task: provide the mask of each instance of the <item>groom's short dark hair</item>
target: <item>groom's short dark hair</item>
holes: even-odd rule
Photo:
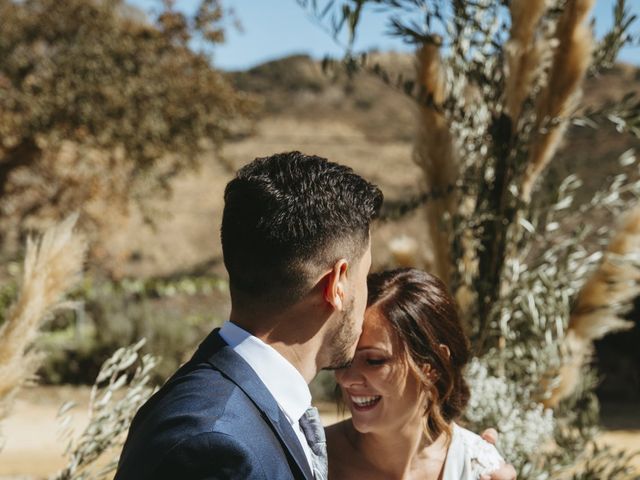
[[[305,155],[299,152],[289,152],[256,159],[241,169],[226,187],[221,236],[224,261],[229,275],[232,295],[275,305],[292,304],[313,287],[310,283],[314,276],[343,257],[353,261],[360,258],[369,242],[369,229],[371,221],[378,216],[383,197],[379,188],[365,180],[348,167],[331,162],[321,157]]]

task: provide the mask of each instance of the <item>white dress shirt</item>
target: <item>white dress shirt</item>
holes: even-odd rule
[[[219,333],[223,340],[239,355],[243,358],[256,373],[272,395],[290,423],[304,451],[310,466],[312,465],[312,452],[300,427],[299,420],[305,412],[311,405],[311,395],[308,385],[298,370],[275,349],[228,320],[222,326]]]

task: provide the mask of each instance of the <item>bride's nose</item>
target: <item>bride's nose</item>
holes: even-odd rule
[[[335,374],[337,383],[344,387],[350,387],[354,386],[363,385],[366,383],[366,379],[360,370],[357,366],[355,360],[350,366],[336,371]]]

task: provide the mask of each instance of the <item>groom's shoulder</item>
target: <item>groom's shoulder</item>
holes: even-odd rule
[[[176,463],[184,468],[191,463],[201,463],[214,458],[222,458],[242,464],[251,453],[245,444],[256,431],[256,419],[260,419],[260,413],[239,387],[206,362],[188,364],[179,371],[139,410],[132,423],[120,463],[120,470],[144,468],[149,473],[169,463]],[[145,475],[126,475],[120,478],[145,478]]]
[[[187,433],[194,435],[207,431],[226,431],[230,421],[234,422],[234,428],[238,428],[238,421],[247,416],[261,415],[246,395],[236,384],[206,362],[202,362],[194,365],[187,365],[175,375],[141,408],[132,424],[132,430],[147,424],[151,427],[161,429],[164,434],[175,432],[179,434]],[[235,413],[238,409],[244,413],[239,419]]]
[[[193,365],[186,365],[184,370],[180,371],[165,383],[161,388],[147,403],[141,410],[142,415],[146,409],[157,414],[165,415],[201,412],[207,412],[209,421],[217,420],[219,416],[223,414],[229,403],[240,400],[241,391],[236,384],[227,378],[207,362],[203,362]]]
[[[235,383],[217,369],[210,360],[216,354],[226,346],[214,330],[200,346],[194,356],[176,372],[143,406],[137,414],[132,424],[132,429],[136,427],[138,423],[146,423],[165,422],[167,417],[171,419],[171,425],[187,427],[195,432],[200,429],[211,430],[229,409],[229,404],[246,403],[247,399]],[[176,422],[175,417],[182,420]]]

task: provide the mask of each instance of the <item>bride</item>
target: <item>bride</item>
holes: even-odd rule
[[[469,390],[463,377],[463,370],[470,356],[469,344],[460,324],[455,305],[442,282],[433,276],[415,269],[399,269],[371,275],[368,281],[369,295],[363,330],[353,362],[349,367],[336,371],[336,378],[343,399],[351,413],[351,418],[327,428],[327,439],[330,479],[466,480],[515,478],[513,467],[507,465],[494,447],[475,434],[459,426],[456,421],[463,413],[469,397]]]

